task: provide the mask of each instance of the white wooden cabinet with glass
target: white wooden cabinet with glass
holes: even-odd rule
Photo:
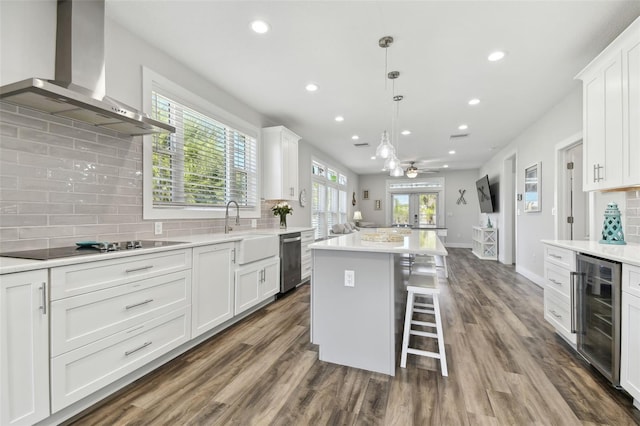
[[[584,182],[584,189],[588,191],[616,188],[640,184],[640,112],[640,18],[638,18],[576,77],[583,81],[583,100]]]
[[[640,324],[640,267],[626,264],[622,265],[622,309],[621,326],[621,365],[620,384],[628,393],[634,397],[634,406],[640,410],[640,362],[640,334],[637,330],[637,325]]]
[[[280,278],[280,260],[278,256],[266,259],[240,266],[235,272],[235,302],[234,315],[237,315],[255,306],[279,292]]]
[[[263,191],[262,198],[269,200],[298,200],[298,142],[302,138],[288,129],[282,126],[262,128],[262,137]]]
[[[234,314],[234,268],[236,252],[234,243],[217,244],[193,248],[192,297],[192,339],[232,318]]]
[[[50,412],[49,399],[49,335],[48,284],[48,270],[37,270],[0,276],[0,425],[33,424],[49,416]]]

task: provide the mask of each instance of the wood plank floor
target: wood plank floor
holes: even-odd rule
[[[398,367],[394,377],[317,361],[317,347],[309,343],[309,286],[302,287],[124,389],[107,402],[75,421],[74,425],[312,425],[530,425],[640,425],[640,412],[633,408],[630,396],[613,388],[556,335],[543,318],[543,290],[515,272],[514,268],[491,261],[479,261],[467,249],[450,249],[449,263],[450,273],[441,297],[449,376],[442,378],[437,360],[410,356],[406,370]]]

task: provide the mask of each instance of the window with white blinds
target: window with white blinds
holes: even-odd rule
[[[346,190],[347,180],[346,176],[332,168],[327,168],[327,166],[321,162],[314,160],[312,164],[311,176],[312,176],[312,212],[311,218],[312,226],[315,230],[315,239],[326,238],[330,233],[331,229],[334,224],[345,223],[347,220],[347,211],[348,207]]]
[[[254,208],[258,203],[257,186],[257,146],[256,139],[203,113],[182,104],[169,96],[152,91],[152,118],[176,126],[176,133],[154,135],[152,144],[153,160],[152,190],[154,207],[159,208],[192,207],[205,208],[225,207],[230,200],[236,201],[240,207]]]

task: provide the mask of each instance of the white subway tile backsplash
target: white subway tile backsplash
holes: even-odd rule
[[[129,239],[155,239],[153,221],[142,220],[142,138],[122,135],[110,130],[102,130],[89,125],[0,102],[0,247],[0,251],[8,251],[71,245],[80,240],[122,241]],[[207,233],[223,233],[224,219],[205,220],[163,220],[163,237],[176,237]],[[273,201],[262,203],[258,228],[277,228],[278,221],[270,211]],[[234,226],[234,230],[251,230],[250,220],[242,219],[240,225]]]

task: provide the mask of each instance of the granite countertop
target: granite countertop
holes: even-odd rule
[[[285,229],[274,228],[264,229],[255,229],[248,231],[244,231],[232,232],[228,234],[220,233],[204,234],[183,236],[168,238],[159,238],[156,240],[177,241],[184,243],[170,246],[135,250],[125,250],[105,253],[97,252],[93,255],[87,255],[48,260],[34,260],[4,257],[0,257],[0,275],[4,274],[56,267],[102,260],[108,260],[122,258],[132,256],[188,248],[221,243],[239,241],[248,235],[280,235],[311,230],[314,229],[309,227],[292,227]]]
[[[448,252],[438,237],[437,232],[432,230],[414,230],[409,234],[403,236],[402,241],[394,242],[383,242],[367,241],[362,238],[363,232],[358,232],[344,235],[334,238],[313,243],[309,247],[315,250],[334,250],[368,252],[389,253],[395,253],[404,254],[404,253],[447,256]]]
[[[640,244],[636,243],[628,243],[625,245],[620,245],[602,244],[596,241],[562,240],[542,240],[543,243],[570,250],[599,257],[633,265],[640,266]]]

